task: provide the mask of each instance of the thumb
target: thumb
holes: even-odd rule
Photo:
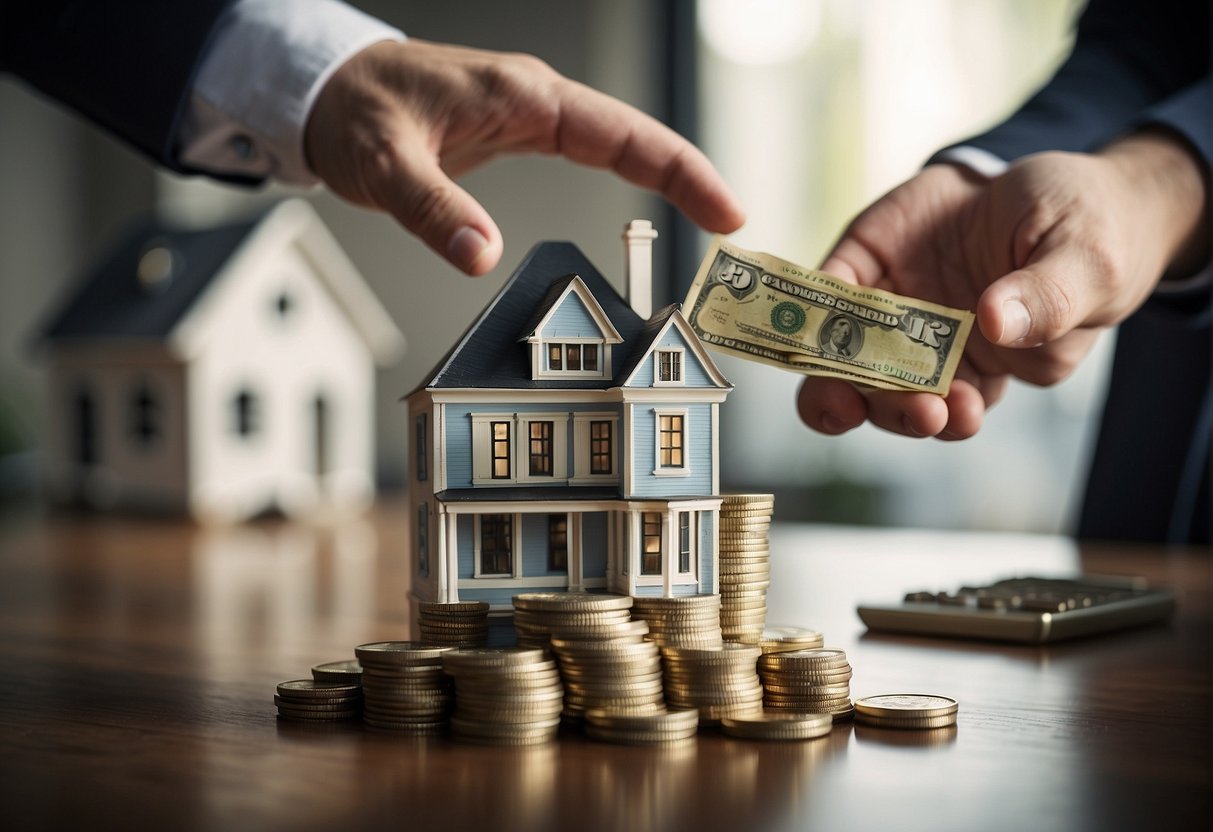
[[[1054,251],[1021,269],[1008,273],[991,284],[979,298],[976,313],[981,333],[993,344],[1014,348],[1030,348],[1056,340],[1084,323],[1092,312],[1089,269],[1090,265],[1059,251]]]
[[[503,242],[497,225],[480,203],[448,177],[435,159],[427,154],[418,154],[419,158],[398,158],[396,163],[375,185],[377,200],[401,225],[417,236],[438,254],[467,274],[477,276],[484,274],[496,266],[502,254]]]

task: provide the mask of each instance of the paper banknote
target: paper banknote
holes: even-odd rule
[[[946,394],[974,319],[970,312],[850,284],[825,273],[808,269],[768,254],[749,251],[716,236],[704,257],[682,310],[701,340],[715,350],[805,374],[838,377],[878,387]]]

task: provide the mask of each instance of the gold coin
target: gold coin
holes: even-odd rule
[[[930,718],[957,714],[958,708],[957,700],[945,696],[929,694],[886,694],[866,697],[855,701],[856,714],[886,719]]]
[[[549,661],[544,650],[533,648],[487,647],[483,648],[463,648],[450,650],[443,655],[443,666],[449,670],[454,669],[465,670],[520,667],[528,665],[545,664]]]
[[[449,613],[460,613],[489,612],[489,603],[482,601],[467,601],[463,602],[419,602],[419,610],[424,613],[442,614]]]
[[[326,700],[357,695],[361,695],[361,688],[358,684],[319,682],[313,679],[301,679],[281,682],[277,686],[277,693],[290,699]]]
[[[723,717],[721,723],[724,733],[738,738],[768,740],[795,740],[815,738],[828,734],[833,726],[833,718],[827,714],[798,713],[790,712],[763,712],[746,715]]]
[[[604,611],[629,609],[633,603],[631,596],[624,595],[582,592],[530,592],[513,596],[513,604],[516,609],[557,612],[564,611]]]
[[[452,648],[448,647],[429,645],[413,641],[390,641],[364,644],[355,648],[355,653],[364,668],[369,664],[413,666],[441,662],[442,656]]]
[[[359,707],[364,700],[361,696],[322,701],[311,701],[295,700],[277,695],[275,695],[274,700],[276,706],[290,708],[295,710],[324,712],[325,711],[341,711]]]
[[[311,670],[314,681],[329,683],[356,684],[360,683],[362,670],[360,663],[355,658],[324,663],[313,666]]]

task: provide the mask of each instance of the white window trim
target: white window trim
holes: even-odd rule
[[[671,564],[676,583],[685,581],[679,580],[692,576],[697,578],[699,571],[699,554],[700,512],[693,510],[684,510],[672,509],[678,518],[674,523],[675,549],[671,560]],[[685,515],[689,524],[688,530],[689,542],[689,567],[686,572],[680,571],[678,562],[681,552],[680,527],[680,518]]]
[[[477,579],[516,579],[522,577],[521,566],[521,514],[505,512],[490,512],[496,514],[509,514],[511,518],[511,533],[510,537],[511,555],[511,573],[483,573],[481,569],[482,537],[481,514],[474,515],[473,530],[473,577]]]
[[[516,482],[530,484],[566,484],[568,480],[568,432],[569,412],[528,412],[516,414],[516,435],[522,441],[521,445],[516,444],[514,452],[516,457],[513,467]],[[531,476],[529,472],[530,442],[530,425],[534,422],[552,422],[552,476]]]
[[[561,485],[569,483],[568,454],[568,435],[569,411],[557,412],[501,412],[472,414],[472,484],[480,486],[530,485],[543,484]],[[530,476],[529,471],[529,431],[531,422],[551,422],[553,426],[552,434],[553,452],[553,472],[551,476]],[[491,422],[507,422],[511,425],[510,474],[508,478],[492,478],[492,446],[490,426]]]
[[[472,413],[472,452],[473,484],[487,486],[508,484],[516,481],[517,474],[518,442],[516,414],[510,412]],[[501,421],[510,423],[512,432],[511,439],[510,478],[493,478],[492,473],[492,447],[490,423]]]
[[[689,412],[687,408],[653,408],[654,441],[654,459],[655,465],[652,474],[659,477],[688,477],[692,474],[690,464],[691,451],[690,438],[691,433],[690,428]],[[660,421],[662,416],[676,416],[683,416],[682,434],[683,442],[682,448],[684,465],[680,467],[664,467],[660,466],[661,452],[661,438]]]
[[[572,475],[569,480],[569,485],[615,483],[619,481],[620,449],[619,415],[612,412],[573,413],[574,441],[574,463]],[[612,440],[612,471],[607,474],[591,474],[591,442],[590,423],[599,421],[611,422]]]
[[[685,349],[681,347],[660,347],[653,350],[653,387],[683,387],[686,383],[686,374]],[[678,354],[679,377],[678,381],[660,381],[660,359],[662,354]]]
[[[605,379],[612,377],[611,364],[611,345],[606,343],[605,339],[600,337],[555,337],[534,342],[532,349],[532,379]],[[569,344],[594,345],[599,346],[599,368],[593,371],[581,370],[551,370],[548,366],[548,357],[549,347],[554,344],[565,345]]]

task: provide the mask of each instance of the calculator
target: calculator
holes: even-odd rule
[[[909,591],[899,603],[859,605],[857,614],[871,631],[876,631],[1026,643],[1046,643],[1133,627],[1168,619],[1176,608],[1176,598],[1171,590],[1148,586],[1143,579],[1091,576],[1072,578],[1025,577],[1005,579],[983,586],[963,586],[954,591]]]

